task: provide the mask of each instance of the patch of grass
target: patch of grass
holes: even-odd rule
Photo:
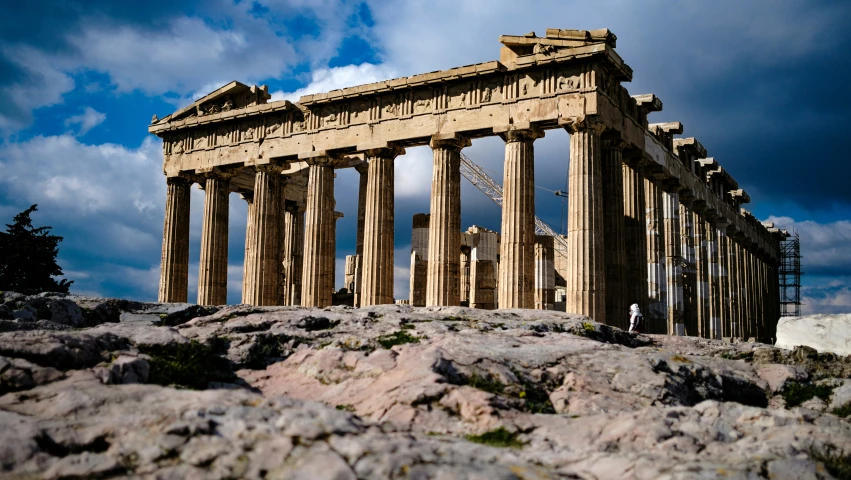
[[[840,407],[831,410],[831,413],[837,416],[845,418],[846,417],[851,416],[851,403],[848,403]]]
[[[404,330],[413,330],[417,327],[415,325],[410,323],[406,323],[401,325],[400,328]]]
[[[499,427],[497,429],[486,432],[480,435],[466,435],[465,438],[471,442],[502,448],[521,448],[526,444],[517,439],[519,434],[516,432],[510,432],[503,427]]]
[[[823,464],[826,470],[832,475],[838,479],[843,480],[851,479],[851,455],[850,455],[831,447],[821,450],[812,449],[808,452],[811,459],[816,462]]]
[[[596,329],[593,324],[592,324],[588,322],[583,322],[582,326],[584,330],[590,334],[592,334],[596,333]]]
[[[286,359],[299,344],[302,343],[302,339],[298,337],[293,337],[286,335],[258,335],[249,350],[247,359],[243,366],[252,369],[263,369],[273,363]]]
[[[353,413],[355,412],[355,407],[349,404],[340,404],[335,407],[338,410]]]
[[[384,349],[389,349],[396,345],[399,345],[411,343],[420,343],[420,338],[412,335],[403,330],[399,330],[391,334],[378,337],[376,340]]]
[[[505,390],[506,386],[492,376],[481,376],[475,373],[466,379],[466,384],[475,388],[494,394],[503,394]]]
[[[189,344],[154,345],[143,345],[139,347],[140,352],[151,357],[150,363],[149,383],[193,389],[205,389],[210,382],[229,382],[235,378],[229,362],[216,354],[215,349],[209,345],[192,340]]]
[[[801,404],[815,397],[819,398],[826,402],[828,401],[835,387],[826,385],[818,385],[806,383],[791,382],[787,384],[782,393],[784,399],[786,403],[786,408],[792,408]]]

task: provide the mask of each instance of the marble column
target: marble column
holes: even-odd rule
[[[309,160],[309,175],[307,191],[302,279],[301,305],[308,307],[325,307],[331,305],[332,300],[335,260],[333,256],[335,240],[332,234],[334,230],[334,179],[335,175],[332,160],[327,157],[314,157]]]
[[[667,191],[663,193],[663,213],[664,219],[666,286],[667,298],[667,334],[681,336],[685,335],[683,291],[683,277],[682,266],[683,262],[681,242],[680,222],[679,185],[666,185]]]
[[[459,269],[461,200],[460,199],[461,178],[460,171],[460,150],[471,144],[469,139],[453,134],[433,136],[429,144],[433,150],[433,165],[430,206],[428,275],[427,273],[426,306],[460,306],[460,273]]]
[[[667,303],[665,257],[664,210],[662,196],[662,192],[657,179],[646,177],[644,186],[645,194],[647,264],[648,300],[648,309],[644,315],[648,333],[665,333],[667,329],[667,318],[668,314]]]
[[[511,308],[533,308],[534,302],[534,140],[543,136],[543,131],[531,127],[523,128],[513,125],[493,130],[505,140],[504,187],[497,300],[500,309]]]
[[[247,206],[246,227],[246,233],[244,255],[244,261],[241,304],[250,304],[249,297],[249,281],[252,277],[250,269],[252,265],[251,256],[253,232],[254,211],[253,195],[252,191],[240,192],[240,197],[245,201]]]
[[[695,256],[693,215],[691,206],[693,199],[680,194],[680,215],[681,249],[683,260],[683,303],[684,307],[683,320],[686,335],[697,336],[697,290]]]
[[[696,335],[705,338],[709,338],[710,311],[709,290],[709,266],[706,233],[706,224],[702,216],[703,209],[702,205],[695,205],[693,213],[696,277],[695,281],[696,287],[696,314],[697,330]]]
[[[765,295],[764,277],[762,257],[762,250],[758,249],[755,256],[755,260],[754,264],[756,281],[755,286],[755,291],[757,310],[756,314],[761,326],[761,334],[759,338],[760,342],[768,342],[768,328],[765,313],[765,303],[764,299]]]
[[[627,268],[625,234],[625,224],[623,164],[622,154],[627,142],[617,139],[603,141],[603,159],[602,168],[603,182],[604,238],[605,284],[606,288],[605,303],[606,318],[608,323],[623,329],[628,329],[628,309],[630,305],[627,290]]]
[[[360,302],[361,306],[367,306],[394,303],[393,289],[394,249],[394,158],[405,151],[394,147],[366,150],[365,155],[369,163],[364,222],[364,237],[362,279]],[[455,255],[457,260],[458,251]]]
[[[410,279],[410,296],[409,301],[411,306],[416,306],[420,307],[426,305],[426,292],[428,265],[428,252],[430,214],[419,213],[413,216]]]
[[[718,269],[719,281],[719,320],[720,324],[719,335],[722,337],[731,337],[731,305],[729,291],[729,276],[727,236],[727,228],[729,224],[725,219],[718,219],[715,223],[717,232]]]
[[[647,275],[646,229],[645,210],[644,176],[638,160],[630,157],[630,164],[623,165],[624,207],[625,245],[628,277],[627,286],[627,303],[630,305],[634,303],[639,305],[642,312],[647,313],[647,294],[648,290]],[[628,317],[624,321],[628,323]]]
[[[749,267],[749,254],[748,250],[749,240],[743,237],[739,247],[739,265],[741,273],[742,282],[741,299],[741,309],[745,331],[744,339],[749,339],[756,336],[756,332],[751,309],[751,305],[752,301],[750,285],[752,277]]]
[[[473,226],[467,231],[472,233],[477,237],[477,241],[471,252],[471,266],[470,281],[471,285],[470,300],[470,307],[474,308],[491,310],[496,308],[497,304],[496,292],[497,288],[497,275],[498,271],[497,258],[499,251],[499,234],[481,227]]]
[[[463,306],[470,306],[470,299],[471,285],[470,281],[471,269],[471,248],[467,246],[462,246],[459,259],[460,263],[459,272],[460,294],[460,304]]]
[[[164,223],[161,262],[161,274],[158,297],[158,302],[165,303],[185,303],[188,299],[189,236],[190,196],[190,181],[180,177],[168,177],[167,182],[167,193]]]
[[[283,245],[283,256],[282,260],[284,271],[284,281],[283,304],[293,306],[301,305],[301,294],[303,261],[305,215],[304,208],[296,206],[287,210],[284,216],[284,222],[282,239]]]
[[[709,313],[708,338],[715,339],[721,339],[721,316],[720,312],[721,304],[720,273],[718,246],[718,230],[715,225],[717,215],[709,215],[705,223],[707,244],[708,267],[709,273],[708,277],[709,285]]]
[[[229,186],[232,175],[228,173],[215,172],[207,174],[204,186],[205,195],[199,271],[198,300],[198,305],[223,305],[227,303],[227,283],[229,196]]]
[[[249,211],[251,215],[251,248],[248,252],[250,265],[247,272],[249,280],[246,284],[247,296],[243,303],[258,306],[269,306],[278,304],[278,297],[280,254],[280,226],[282,195],[281,191],[282,183],[281,168],[273,165],[256,165],[253,202]]]
[[[533,308],[543,310],[553,310],[555,299],[555,272],[553,259],[554,253],[554,240],[552,236],[546,235],[536,235],[535,240],[535,304]]]
[[[363,255],[364,233],[366,202],[366,195],[368,184],[368,164],[361,164],[354,167],[359,174],[358,207],[356,241],[356,249],[352,267],[354,271],[354,281],[352,282],[353,305],[358,308],[361,304],[361,296],[363,265]]]
[[[727,245],[729,270],[728,274],[729,282],[731,317],[731,337],[742,339],[743,337],[739,307],[740,298],[739,291],[739,280],[738,263],[736,241],[737,233],[733,230],[728,230],[728,238]]]
[[[605,219],[603,200],[603,164],[601,146],[602,125],[585,122],[565,125],[570,134],[570,153],[568,198],[568,255],[570,267],[566,281],[566,312],[587,315],[599,323],[606,323],[606,271],[604,257],[605,237],[604,239]]]

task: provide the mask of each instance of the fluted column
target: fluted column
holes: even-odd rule
[[[757,318],[761,325],[759,341],[766,342],[769,336],[767,323],[765,313],[765,302],[764,298],[766,289],[764,283],[764,275],[761,249],[757,249],[755,256],[755,270],[756,286],[755,291],[757,310]]]
[[[497,301],[500,308],[533,308],[534,304],[534,145],[534,140],[543,136],[543,132],[532,127],[522,128],[515,126],[508,126],[493,130],[505,140],[504,187]],[[432,230],[435,224],[432,218]]]
[[[366,202],[366,195],[368,184],[368,164],[361,164],[354,167],[359,174],[358,205],[356,241],[356,248],[353,265],[355,277],[352,287],[353,301],[353,305],[357,307],[361,306],[361,292],[363,265],[363,253],[364,233]]]
[[[648,309],[645,318],[647,322],[648,333],[663,333],[667,331],[667,319],[668,313],[667,304],[664,233],[664,211],[662,197],[662,192],[657,180],[647,176],[645,180],[646,236],[647,255],[648,303]]]
[[[169,177],[167,181],[167,195],[164,222],[161,263],[161,274],[158,297],[158,301],[162,303],[185,303],[188,299],[189,232],[190,200],[190,181],[179,177]]]
[[[471,285],[470,281],[471,269],[471,248],[467,246],[463,246],[461,249],[459,263],[460,304],[463,306],[470,306],[470,301]]]
[[[453,306],[460,305],[460,218],[461,212],[460,189],[460,149],[470,145],[470,139],[453,134],[432,136],[430,145],[433,150],[433,166],[431,192],[428,252],[429,252],[425,306]]]
[[[296,306],[301,304],[301,290],[303,267],[304,234],[305,218],[304,209],[296,206],[288,209],[284,215],[284,223],[282,239],[283,245],[282,252],[282,261],[284,270],[283,295],[283,304]]]
[[[623,166],[624,205],[625,246],[627,265],[627,304],[637,303],[643,312],[647,313],[647,294],[648,290],[647,279],[646,225],[645,212],[644,178],[638,159],[630,158],[630,163]]]
[[[251,251],[253,247],[253,228],[254,216],[253,191],[240,192],[240,197],[245,201],[247,206],[246,227],[243,274],[241,304],[250,304],[249,297],[249,284],[252,277],[250,270],[252,265],[251,256]]]
[[[360,305],[365,306],[393,303],[394,237],[394,158],[404,152],[404,149],[390,148],[371,149],[364,152],[369,163],[364,224],[363,266]],[[457,258],[458,252],[454,252]]]
[[[205,195],[199,271],[198,300],[198,305],[223,305],[227,303],[227,283],[229,196],[229,185],[232,174],[216,172],[208,174],[204,185]]]
[[[622,328],[628,328],[628,317],[627,268],[625,234],[624,184],[622,152],[626,145],[624,141],[618,139],[603,141],[603,158],[602,171],[603,179],[604,241],[606,319],[609,324]]]
[[[535,252],[535,304],[533,308],[543,310],[553,310],[555,299],[555,272],[553,259],[554,255],[554,237],[547,235],[536,235]]]
[[[412,220],[410,286],[410,290],[409,301],[411,306],[425,306],[427,280],[428,262],[428,249],[430,214],[419,213],[414,215]]]
[[[749,267],[749,254],[748,250],[749,240],[743,237],[739,246],[739,259],[740,275],[742,280],[741,289],[741,309],[743,320],[743,324],[745,332],[744,338],[748,339],[756,336],[756,332],[751,309],[751,304],[752,300],[750,287],[750,283],[752,279]]]
[[[709,267],[706,232],[706,224],[703,218],[701,205],[695,205],[693,213],[694,240],[695,250],[696,280],[696,307],[697,335],[704,338],[709,338],[710,311],[709,292]]]
[[[334,230],[334,170],[331,159],[327,157],[314,157],[310,159],[305,218],[305,226],[301,302],[301,306],[314,307],[325,307],[331,305],[333,289],[333,272],[335,260],[333,256],[335,239],[332,234]]]
[[[282,179],[280,167],[269,165],[257,165],[255,171],[254,198],[250,210],[251,218],[251,247],[248,252],[250,265],[247,272],[249,280],[246,284],[247,295],[244,303],[257,306],[265,306],[276,305],[278,301],[279,267],[280,261],[280,231],[281,187]]]
[[[665,245],[666,290],[667,294],[667,335],[685,335],[683,294],[682,253],[679,212],[680,212],[678,185],[668,185],[668,191],[663,193],[664,206],[663,206]]]
[[[727,337],[731,337],[731,304],[729,292],[729,269],[727,228],[729,223],[726,220],[720,219],[715,222],[717,231],[718,268],[719,276],[719,300],[720,304],[719,313],[719,321],[720,323],[719,336]]]
[[[731,336],[735,338],[741,338],[743,337],[739,307],[740,298],[739,291],[739,281],[738,264],[736,244],[736,234],[733,230],[729,230],[727,242],[728,262],[729,267],[728,276],[729,282],[731,321]]]
[[[720,289],[720,274],[718,248],[718,230],[715,225],[715,220],[716,216],[712,215],[706,222],[707,253],[708,259],[709,273],[708,277],[709,283],[709,323],[708,328],[709,338],[716,339],[720,339],[721,335],[720,322],[721,318],[720,311],[721,306]]]
[[[566,280],[566,312],[584,314],[601,323],[606,323],[606,270],[604,258],[605,237],[604,239],[605,219],[603,200],[603,166],[601,144],[602,125],[585,122],[565,125],[570,134],[570,153],[568,198],[568,255],[570,268]]]
[[[684,307],[683,320],[686,335],[697,336],[697,293],[693,217],[691,205],[693,198],[680,194],[680,217],[681,249],[683,260],[683,303]]]

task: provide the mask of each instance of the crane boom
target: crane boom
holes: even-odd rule
[[[485,172],[481,167],[476,164],[467,156],[461,153],[461,168],[460,166],[461,175],[477,188],[501,207],[503,203],[503,192],[502,187]],[[556,233],[544,222],[536,216],[534,218],[536,235],[551,235],[554,239],[562,248],[555,248],[556,252],[566,257],[567,245],[566,239]]]

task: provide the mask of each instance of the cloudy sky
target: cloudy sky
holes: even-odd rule
[[[608,28],[618,35],[618,52],[635,71],[630,93],[656,93],[666,106],[651,122],[682,121],[687,135],[696,137],[752,196],[747,207],[759,218],[800,233],[804,257],[804,312],[851,312],[851,168],[846,140],[851,130],[851,3],[838,1],[724,0],[709,2],[633,1],[447,1],[239,0],[116,2],[111,0],[59,1],[9,3],[0,17],[0,223],[10,223],[13,215],[37,202],[36,225],[51,225],[63,240],[59,260],[76,293],[156,300],[165,191],[160,141],[145,131],[153,113],[161,117],[232,80],[268,86],[276,98],[296,99],[298,95],[498,59],[499,34],[543,33],[547,27],[585,29]],[[396,161],[396,298],[407,297],[411,214],[428,211],[431,163],[429,147],[417,147]],[[536,142],[537,215],[561,230],[563,203],[548,190],[565,189],[569,136],[559,130]],[[340,171],[336,183],[337,208],[346,215],[338,224],[338,264],[353,251],[357,179],[351,171]],[[239,302],[246,206],[235,194],[231,198],[229,302]],[[463,226],[477,224],[499,230],[500,210],[470,184],[462,187]],[[464,152],[501,181],[503,146],[500,139],[480,139]],[[190,300],[195,299],[203,194],[193,189],[192,199]]]

